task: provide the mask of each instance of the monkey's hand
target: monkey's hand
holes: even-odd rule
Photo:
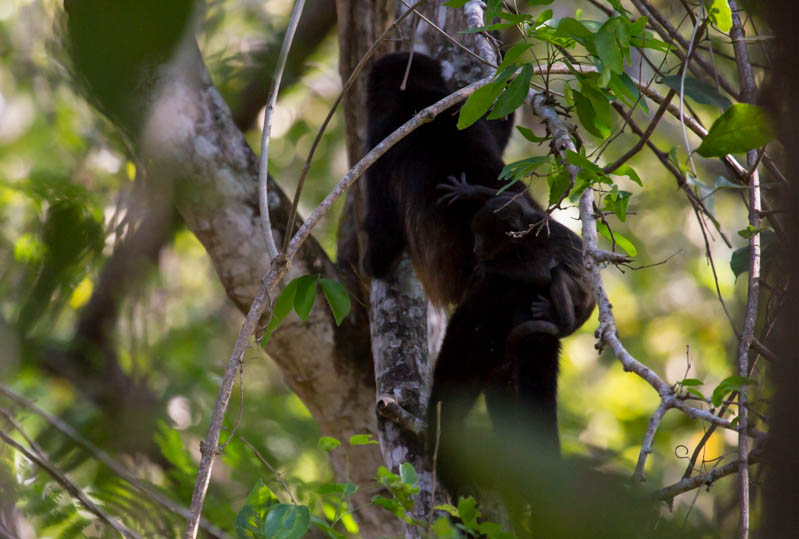
[[[555,313],[552,304],[549,299],[543,296],[537,296],[532,302],[531,309],[531,313],[534,320],[555,320]]]
[[[481,200],[489,198],[496,194],[496,190],[480,185],[470,185],[466,179],[466,173],[462,172],[459,179],[452,175],[447,178],[447,182],[438,184],[436,189],[445,193],[437,199],[437,204],[444,204],[451,205],[459,199],[472,199]]]

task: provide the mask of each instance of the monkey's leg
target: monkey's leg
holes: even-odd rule
[[[437,419],[436,404],[441,402],[439,457],[437,461],[441,479],[449,488],[456,491],[471,481],[467,453],[474,447],[465,447],[465,420],[480,393],[484,390],[495,368],[501,364],[504,351],[504,341],[497,325],[493,323],[500,315],[492,319],[492,307],[496,301],[494,291],[478,283],[452,315],[434,371],[433,384],[428,412],[428,446],[431,451],[435,447]]]
[[[538,320],[523,323],[514,328],[508,338],[507,354],[514,364],[514,385],[518,404],[517,413],[512,416],[517,421],[528,425],[526,431],[533,436],[533,442],[542,449],[559,453],[559,440],[557,426],[557,391],[558,357],[560,349],[560,342],[557,336],[557,328],[548,321]]]

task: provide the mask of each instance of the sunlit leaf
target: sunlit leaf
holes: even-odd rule
[[[270,508],[280,503],[278,499],[268,486],[259,478],[255,485],[247,497],[244,504],[236,517],[235,525],[237,538],[242,539],[262,537],[261,531],[265,523],[267,514]]]
[[[378,441],[373,439],[371,434],[356,434],[351,437],[349,441],[350,445],[355,446],[361,445],[365,445],[378,444]]]
[[[326,436],[322,436],[318,442],[318,447],[323,450],[329,452],[336,448],[341,446],[341,442],[334,437]]]
[[[271,539],[298,539],[304,536],[310,525],[310,512],[308,507],[289,504],[281,504],[272,508],[268,513],[266,517],[266,521],[263,527],[264,537]]]
[[[611,234],[607,226],[604,223],[597,221],[597,229],[600,234],[608,240],[612,242],[615,240],[616,245],[624,251],[630,256],[633,257],[637,256],[637,250],[632,242],[622,235],[615,231]]]
[[[705,157],[722,157],[727,154],[741,153],[764,146],[774,138],[776,134],[772,118],[762,107],[743,103],[737,103],[728,108],[712,125],[707,135],[696,152]]]

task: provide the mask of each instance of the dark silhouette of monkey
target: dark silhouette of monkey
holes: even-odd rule
[[[444,111],[434,120],[416,130],[389,150],[367,171],[366,182],[368,205],[364,225],[368,238],[363,260],[363,268],[369,276],[381,278],[392,268],[406,248],[429,299],[439,306],[458,303],[469,286],[475,265],[472,235],[468,226],[482,202],[468,201],[451,208],[437,205],[437,185],[448,176],[467,171],[471,183],[499,189],[502,185],[498,177],[504,165],[501,154],[510,134],[512,119],[489,122],[482,119],[463,131],[456,129],[457,109]],[[373,147],[415,114],[449,94],[451,90],[442,77],[440,63],[424,54],[414,53],[405,91],[399,89],[408,63],[408,52],[385,55],[374,63],[368,81],[368,145]]]
[[[484,393],[494,429],[502,440],[517,440],[520,432],[535,435],[538,447],[557,455],[559,447],[556,410],[559,339],[570,334],[583,324],[593,310],[594,300],[583,269],[581,240],[566,227],[553,220],[526,196],[468,184],[464,174],[460,180],[452,177],[438,188],[443,194],[437,202],[451,209],[465,202],[481,201],[482,205],[475,213],[471,225],[477,262],[472,285],[452,316],[435,368],[428,418],[430,427],[436,426],[436,403],[441,402],[441,454],[446,457],[458,451],[466,417],[480,393]],[[448,466],[449,459],[439,459],[442,481],[456,491],[470,477],[460,465]]]
[[[580,238],[555,221],[516,237],[507,234],[523,232],[546,216],[521,183],[512,184],[499,196],[495,195],[504,184],[498,178],[504,165],[501,156],[512,126],[512,119],[496,122],[481,120],[462,132],[456,128],[457,110],[444,112],[403,139],[372,166],[366,176],[368,208],[364,224],[368,238],[362,266],[371,277],[386,276],[406,248],[428,296],[437,305],[456,304],[435,369],[428,421],[434,427],[436,403],[442,402],[440,467],[445,484],[451,487],[458,483],[458,472],[447,457],[458,452],[455,439],[478,395],[485,392],[494,430],[508,432],[538,428],[542,438],[556,453],[558,446],[556,404],[559,339],[571,333],[586,320],[593,308],[593,299],[584,283]],[[408,63],[408,53],[387,54],[374,64],[368,82],[368,141],[371,148],[414,115],[450,93],[438,62],[421,54],[414,54],[405,90],[399,90]],[[464,172],[466,179],[441,185],[442,180]]]

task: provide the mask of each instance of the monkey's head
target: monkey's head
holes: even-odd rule
[[[397,106],[408,100],[415,101],[411,105],[419,106],[419,110],[433,103],[449,93],[448,86],[441,74],[441,65],[437,60],[420,53],[415,53],[411,60],[411,64],[404,90],[401,88],[410,56],[410,52],[399,52],[385,55],[373,64],[368,81],[368,105],[371,111],[374,107],[384,107],[388,104]]]
[[[474,252],[479,262],[494,260],[510,257],[524,259],[529,251],[543,245],[537,235],[530,233],[519,236],[512,234],[528,231],[531,226],[545,218],[545,214],[528,204],[521,202],[514,197],[506,196],[498,196],[488,200],[476,213],[473,219],[471,228],[474,236]]]

